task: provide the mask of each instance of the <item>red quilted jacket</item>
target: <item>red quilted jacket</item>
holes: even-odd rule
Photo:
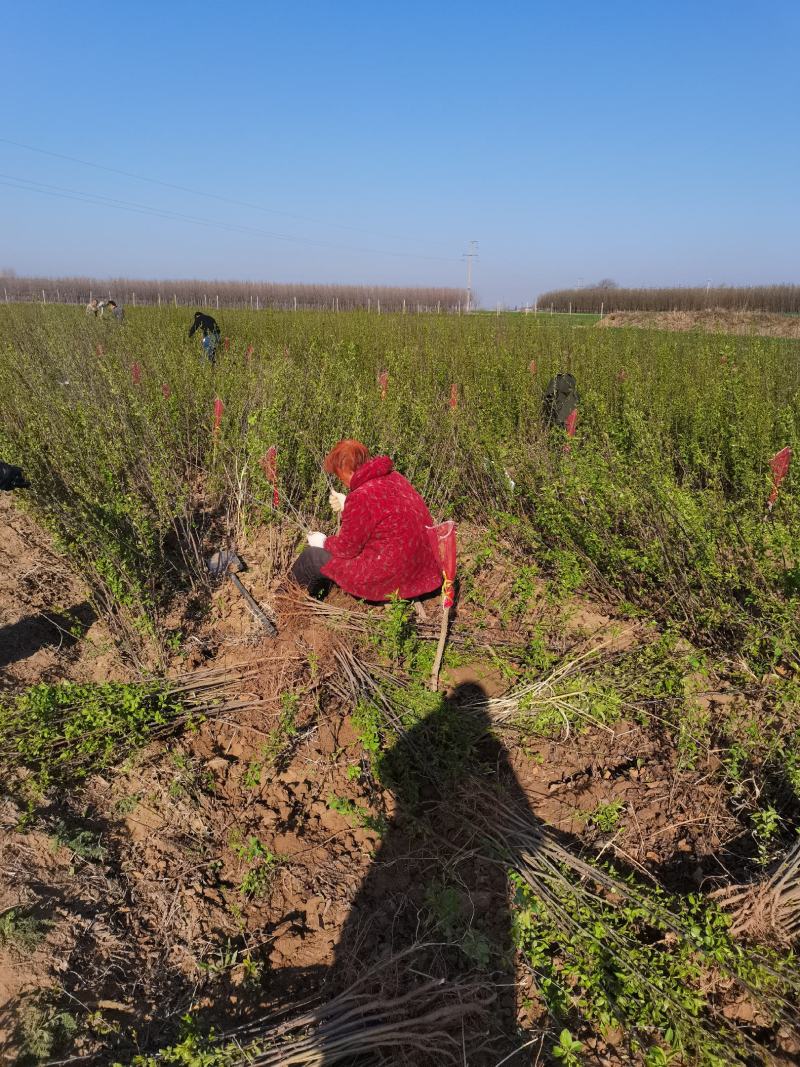
[[[442,572],[430,546],[425,530],[433,521],[423,499],[403,476],[393,470],[392,460],[385,456],[371,458],[354,473],[344,507],[340,532],[326,539],[324,547],[333,557],[322,569],[322,573],[350,594],[367,600],[384,601],[394,593],[407,600],[436,590],[442,583]]]

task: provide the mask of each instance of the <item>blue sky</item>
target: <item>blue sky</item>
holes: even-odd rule
[[[474,284],[484,306],[525,303],[543,289],[611,276],[622,284],[800,282],[798,2],[545,3],[204,3],[72,4],[45,2],[4,6],[0,162],[0,265],[24,273],[263,279],[281,281],[464,285],[463,253],[472,238],[480,243]],[[179,190],[17,147],[11,141],[185,188]],[[100,203],[64,197],[109,198]]]

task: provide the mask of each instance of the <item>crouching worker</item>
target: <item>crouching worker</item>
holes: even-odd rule
[[[109,299],[106,303],[106,305],[117,322],[122,323],[124,320],[124,308],[118,304],[113,299]]]
[[[220,329],[215,319],[197,310],[195,314],[193,323],[189,330],[189,339],[199,330],[201,334],[201,346],[211,365],[215,365],[217,348],[221,337]]]
[[[370,457],[367,447],[355,440],[343,440],[325,457],[324,470],[337,478],[350,491],[346,496],[333,490],[329,496],[332,508],[343,513],[339,534],[327,537],[322,532],[308,534],[309,547],[302,552],[292,568],[292,577],[313,596],[321,593],[333,582],[351,595],[370,601],[386,601],[395,593],[404,599],[413,599],[435,591],[441,586],[443,572],[430,546],[426,529],[434,523],[423,499],[403,476],[394,470],[391,459],[385,456]]]

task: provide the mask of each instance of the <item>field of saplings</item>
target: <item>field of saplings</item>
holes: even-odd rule
[[[0,459],[22,466],[30,487],[1,495],[0,524],[0,1049],[11,1063],[187,1064],[565,1064],[721,1065],[797,1063],[800,911],[800,486],[794,465],[800,434],[800,341],[595,327],[589,318],[558,316],[220,311],[216,363],[209,362],[184,308],[128,308],[123,321],[66,306],[0,305]],[[435,520],[454,519],[458,535],[456,589],[438,689],[429,682],[443,612],[439,602],[365,604],[337,590],[315,601],[285,579],[310,530],[337,531],[321,460],[340,438],[356,438],[392,461],[424,497]],[[579,404],[569,432],[542,421],[544,389],[559,371],[575,376]],[[209,575],[209,557],[233,549],[247,567],[238,575],[278,633],[268,632],[228,578]]]

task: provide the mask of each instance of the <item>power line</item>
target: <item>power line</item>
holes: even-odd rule
[[[0,178],[7,180],[2,183],[12,187],[92,204],[112,207],[149,215],[245,232],[282,239],[308,241],[312,239],[294,238],[273,232],[198,216],[193,216],[167,209],[109,197],[100,194],[71,189],[18,176],[0,173]]]
[[[284,217],[354,232],[399,239],[401,235],[393,234],[383,234],[340,223],[336,223],[299,214],[279,210],[218,194],[211,193],[101,164],[1,137],[0,142],[29,151],[78,164],[90,168],[130,178],[135,180],[245,208]]]
[[[453,263],[455,258],[346,245],[310,238],[306,238],[264,230],[239,224],[189,215],[171,210],[67,188],[7,174],[0,173],[0,185],[47,196],[78,201],[83,203],[197,225],[307,245],[402,258]]]
[[[107,206],[130,212],[164,218],[190,222],[200,225],[216,225],[213,221],[185,215],[165,209],[161,209],[113,199],[104,196],[33,181],[33,180],[0,173],[0,184],[23,191],[32,192],[64,199],[72,200],[96,206]],[[222,228],[230,228],[229,224],[219,223]]]

